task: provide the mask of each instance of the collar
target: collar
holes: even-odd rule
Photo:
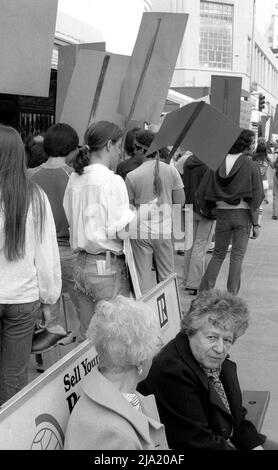
[[[113,171],[111,170],[105,165],[101,163],[94,163],[84,167],[84,173],[88,173],[100,171],[105,172],[112,172],[113,174]]]
[[[136,393],[140,400],[142,407],[142,414],[133,408],[112,383],[103,376],[99,371],[96,366],[84,381],[83,391],[92,400],[102,406],[124,417],[135,429],[138,434],[151,446],[152,441],[150,435],[150,427],[158,430],[164,426],[158,421],[160,416],[154,416],[153,409],[156,409],[154,396],[152,395],[145,397],[138,392]]]
[[[55,169],[64,167],[68,167],[68,166],[65,161],[65,157],[64,160],[58,159],[60,160],[55,161],[55,158],[50,158],[52,159],[49,159],[45,162],[41,164],[41,167],[45,169]]]

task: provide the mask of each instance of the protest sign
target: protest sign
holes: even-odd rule
[[[0,93],[26,95],[45,97],[49,97],[49,90],[52,54],[54,39],[58,0],[1,0],[0,28],[2,40],[0,42],[0,59],[1,63],[0,76]]]

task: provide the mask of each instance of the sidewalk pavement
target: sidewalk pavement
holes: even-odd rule
[[[251,321],[247,331],[232,348],[231,357],[237,364],[239,380],[242,390],[269,390],[271,395],[262,430],[269,438],[278,441],[278,221],[272,220],[272,197],[269,197],[269,204],[264,205],[263,215],[261,224],[260,235],[257,240],[249,239],[248,248],[243,264],[241,284],[239,295],[249,306]],[[229,258],[228,254],[219,274],[215,288],[226,289]],[[180,287],[180,294],[182,309],[187,310],[193,297],[189,295]],[[183,256],[175,254],[175,261],[179,284],[182,280]]]

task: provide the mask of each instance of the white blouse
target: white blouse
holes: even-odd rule
[[[84,250],[89,253],[94,254],[106,251],[111,251],[117,254],[123,252],[123,244],[122,240],[117,239],[117,232],[121,230],[132,221],[135,216],[134,212],[129,207],[129,202],[127,190],[124,181],[120,176],[115,174],[105,166],[101,164],[94,164],[84,168],[84,173],[80,175],[74,172],[70,176],[67,187],[65,192],[63,204],[70,228],[70,243],[73,250],[77,251]]]
[[[6,259],[4,252],[4,243],[5,239],[4,230],[4,220],[3,213],[0,213],[0,304],[16,304],[32,302],[38,300],[47,304],[53,304],[58,300],[61,290],[61,273],[59,253],[56,236],[56,230],[51,208],[46,194],[41,190],[42,195],[45,203],[45,221],[43,234],[41,240],[39,234],[39,228],[34,226],[34,218],[31,204],[28,212],[26,222],[25,249],[25,254],[23,258],[15,261],[10,261]]]

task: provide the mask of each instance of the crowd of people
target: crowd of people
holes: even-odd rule
[[[242,266],[250,235],[258,238],[261,219],[262,204],[267,201],[266,171],[270,165],[274,169],[273,200],[273,220],[278,219],[278,158],[269,158],[266,143],[260,140],[254,153],[255,136],[251,130],[243,130],[217,170],[212,171],[190,151],[183,152],[182,165],[177,169],[175,161],[169,162],[169,149],[165,148],[150,155],[147,152],[155,136],[151,130],[136,127],[125,134],[115,123],[101,120],[89,126],[81,144],[75,130],[66,123],[53,124],[43,135],[29,136],[24,144],[18,132],[9,126],[0,125],[0,270],[0,386],[0,406],[27,385],[30,354],[43,352],[68,335],[63,323],[64,307],[61,294],[68,292],[79,324],[71,339],[78,345],[88,337],[93,342],[99,357],[99,365],[85,382],[82,397],[75,406],[68,424],[65,449],[198,449],[225,450],[278,449],[277,444],[258,432],[245,415],[234,362],[229,359],[229,350],[239,336],[243,335],[249,324],[248,306],[238,296]],[[126,240],[130,242],[141,294],[147,293],[156,283],[164,280],[175,271],[172,231],[173,223],[173,205],[179,206],[181,221],[185,203],[193,208],[193,244],[184,253],[184,279],[182,288],[193,298],[189,311],[183,314],[180,333],[163,348],[156,316],[148,305],[136,300],[124,249]],[[226,293],[214,289],[219,271],[230,246],[231,251]],[[210,262],[206,266],[206,253],[214,235],[215,247]]]

